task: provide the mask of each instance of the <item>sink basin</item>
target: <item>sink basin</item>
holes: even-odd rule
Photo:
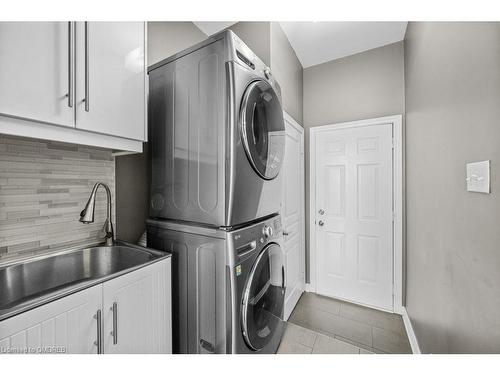
[[[97,246],[80,249],[59,252],[37,258],[33,258],[23,262],[0,267],[0,320],[19,312],[43,303],[47,302],[47,298],[55,299],[70,293],[99,283],[116,276],[152,262],[169,254],[124,243],[118,243],[112,246]]]

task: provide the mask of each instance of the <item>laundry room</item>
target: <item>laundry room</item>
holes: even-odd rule
[[[245,17],[235,12],[199,16],[203,6],[169,17],[166,4],[130,13],[93,8],[92,12],[54,14],[49,6],[47,17],[0,15],[0,353],[10,360],[13,354],[92,354],[88,356],[43,356],[91,363],[96,358],[121,358],[149,371],[156,371],[168,361],[202,371],[208,354],[228,372],[235,364],[245,372],[271,358],[293,369],[292,360],[328,367],[335,360],[343,370],[370,371],[374,361],[407,361],[423,372],[426,357],[448,368],[453,358],[464,362],[463,370],[476,366],[489,368],[485,358],[500,362],[500,230],[500,200],[496,189],[500,173],[500,12],[468,20],[463,14],[439,18],[437,9],[423,10],[422,17],[370,15],[325,17],[318,8],[286,17],[271,5],[266,17]]]

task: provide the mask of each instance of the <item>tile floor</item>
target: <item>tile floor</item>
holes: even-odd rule
[[[411,353],[411,349],[402,319],[399,315],[380,311],[330,298],[317,295],[313,293],[303,293],[289,320],[277,354],[351,354],[392,353],[407,354]]]

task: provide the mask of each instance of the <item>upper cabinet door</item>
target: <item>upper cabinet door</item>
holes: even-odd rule
[[[76,104],[76,118],[77,128],[102,133],[138,140],[146,140],[146,69],[145,46],[145,22],[78,22],[76,30],[77,87]]]
[[[73,92],[73,56],[74,47],[73,28],[74,24],[67,22],[0,22],[0,115],[4,115],[50,123],[58,125],[75,127],[74,106],[69,97]]]

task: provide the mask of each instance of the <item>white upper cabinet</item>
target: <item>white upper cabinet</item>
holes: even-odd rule
[[[146,122],[147,95],[146,22],[0,22],[0,134],[5,134],[67,142],[128,151],[142,151],[142,141],[147,141]]]
[[[76,128],[138,140],[146,140],[146,95],[145,22],[78,22],[76,26],[76,64],[77,68],[76,83]]]
[[[68,22],[0,22],[0,115],[4,115],[39,121],[64,126],[75,127],[74,109],[69,100],[74,85],[73,70],[73,38],[69,37],[73,34],[73,24]]]

